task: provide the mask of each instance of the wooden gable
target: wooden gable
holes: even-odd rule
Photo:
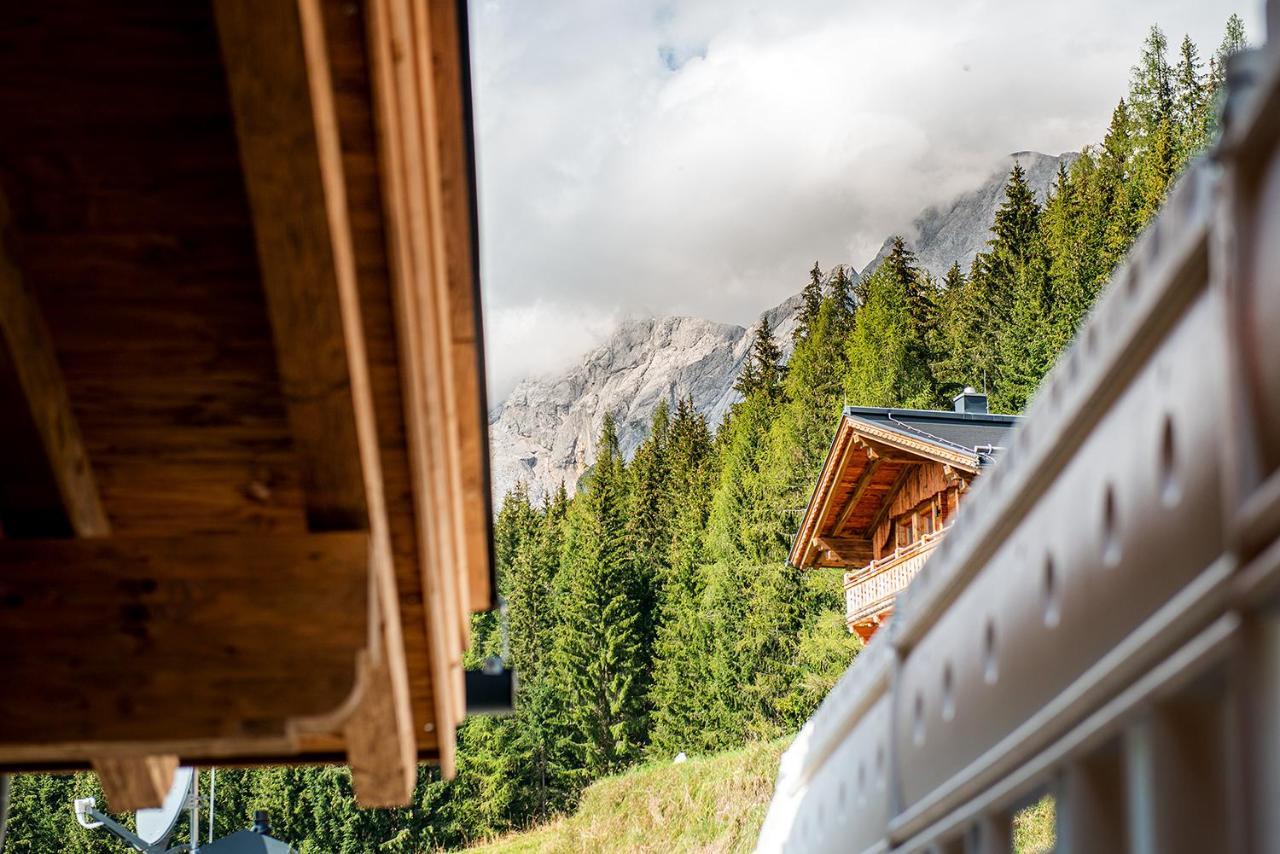
[[[901,436],[864,420],[843,416],[789,555],[789,561],[800,569],[813,566],[852,567],[868,564],[885,548],[885,532],[892,519],[913,509],[923,501],[969,481],[977,472],[977,458],[947,446]]]

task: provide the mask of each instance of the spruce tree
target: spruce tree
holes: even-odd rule
[[[913,330],[901,277],[889,263],[883,263],[866,281],[866,301],[859,309],[854,330],[847,340],[845,359],[848,366],[845,383],[845,397],[850,404],[864,406],[927,406],[933,398],[932,378],[920,375],[911,347]]]
[[[1209,84],[1202,72],[1203,66],[1196,45],[1185,34],[1179,49],[1179,60],[1174,72],[1174,113],[1179,130],[1177,168],[1181,169],[1190,159],[1208,145],[1211,125],[1209,119],[1210,105]]]
[[[854,277],[845,265],[837,265],[829,284],[829,293],[825,298],[829,306],[829,314],[830,332],[837,336],[845,336],[852,329],[856,304],[853,293]]]
[[[1134,144],[1131,116],[1126,102],[1122,99],[1115,109],[1100,151],[1098,173],[1099,191],[1099,204],[1104,224],[1104,248],[1106,255],[1105,268],[1109,271],[1124,256],[1136,235],[1139,227],[1138,208],[1131,187]]]
[[[801,303],[797,318],[796,326],[792,332],[793,343],[797,343],[807,336],[816,320],[822,301],[822,286],[823,274],[816,260],[809,274],[810,278],[802,290],[801,295]]]
[[[767,317],[761,318],[754,335],[752,346],[745,365],[733,387],[744,399],[761,392],[771,399],[776,399],[781,392],[782,380],[785,375],[785,367],[782,363],[782,353],[773,336],[771,325]]]
[[[566,702],[570,737],[581,767],[590,778],[618,770],[636,756],[644,738],[644,680],[648,663],[642,659],[642,637],[626,523],[628,504],[626,476],[613,417],[605,414],[597,458],[588,490],[574,500],[566,524],[563,562],[558,578],[562,605],[556,646],[557,668]]]
[[[1167,58],[1168,42],[1159,27],[1152,26],[1144,43],[1140,61],[1133,69],[1129,103],[1134,120],[1137,167],[1139,221],[1144,222],[1152,216],[1162,203],[1172,178],[1177,170],[1179,143],[1175,112],[1174,71]]]
[[[629,477],[627,524],[633,588],[630,594],[637,607],[641,657],[647,660],[652,657],[658,617],[658,600],[667,576],[667,560],[672,535],[673,507],[666,499],[670,474],[669,452],[671,437],[670,408],[664,399],[659,402],[651,417],[649,434],[636,451],[628,470]]]
[[[1040,228],[1040,208],[1020,166],[1015,164],[1006,187],[1005,199],[996,215],[985,274],[991,292],[1000,294],[1001,311],[996,317],[998,325],[992,330],[996,344],[997,367],[991,402],[1002,411],[1020,411],[1046,369],[1050,358],[1052,300],[1049,288],[1047,264]]]
[[[1227,64],[1231,56],[1249,46],[1246,36],[1243,19],[1234,12],[1227,20],[1224,35],[1214,55],[1211,65],[1210,81],[1214,93],[1221,91],[1225,85]]]
[[[939,393],[945,398],[950,398],[965,386],[975,383],[974,375],[968,359],[963,338],[965,326],[962,305],[966,293],[967,279],[958,262],[954,262],[942,279],[937,295],[938,319],[935,341],[935,360],[932,370],[938,384]]]

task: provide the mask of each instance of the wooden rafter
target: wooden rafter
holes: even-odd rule
[[[819,483],[820,488],[825,484],[825,489],[816,512],[806,514],[802,529],[805,533],[804,538],[798,544],[800,551],[799,557],[793,564],[801,567],[809,565],[815,548],[813,538],[821,519],[825,518],[834,495],[838,472],[843,470],[849,455],[855,447],[851,433],[847,432],[844,421],[842,421],[832,450],[829,454],[828,461],[835,460],[835,466],[825,465],[823,472],[824,476]]]
[[[13,375],[40,444],[70,532],[77,536],[106,536],[109,532],[109,526],[92,470],[45,321],[23,279],[17,263],[8,253],[9,209],[4,195],[0,192],[0,337],[5,351],[0,358]]]
[[[217,0],[214,7],[224,56],[261,269],[291,431],[302,465],[308,520],[313,531],[359,530],[371,533],[369,557],[360,574],[370,583],[367,652],[359,662],[366,703],[343,725],[359,800],[366,805],[408,804],[416,778],[416,749],[394,571],[391,563],[380,466],[333,95],[318,0],[263,5],[251,0]]]
[[[369,536],[363,532],[339,533],[86,538],[59,540],[0,540],[0,648],[5,649],[5,690],[0,693],[0,764],[167,755],[219,755],[221,739],[249,740],[263,753],[293,752],[299,723],[332,730],[341,726],[364,696],[355,663],[367,646]]]
[[[163,756],[102,758],[94,761],[93,766],[102,786],[108,807],[115,812],[124,812],[160,806],[172,784],[178,765],[178,756],[170,754]]]
[[[464,594],[452,570],[458,565],[458,527],[441,523],[457,499],[458,475],[451,454],[451,350],[445,346],[447,305],[442,305],[444,259],[438,255],[441,236],[438,195],[432,195],[429,186],[439,167],[434,148],[423,143],[431,101],[429,56],[423,56],[417,34],[429,29],[424,3],[411,8],[407,0],[372,0],[368,5],[368,27],[376,119],[379,130],[388,249],[395,298],[406,429],[418,526],[419,562],[426,599],[425,626],[429,642],[441,770],[446,779],[454,775],[454,733],[466,702],[462,684],[461,658],[467,627],[461,617]]]
[[[24,416],[13,413],[8,417],[30,423],[38,440],[39,450],[20,447],[6,449],[11,454],[29,454],[40,459],[23,461],[28,469],[38,470],[52,481],[51,488],[35,490],[58,497],[44,512],[59,519],[58,523],[40,520],[35,528],[59,528],[74,536],[101,538],[110,535],[110,527],[44,317],[25,284],[16,261],[8,255],[9,210],[7,200],[0,193],[0,339],[3,343],[0,362],[11,377],[5,377],[5,386],[18,389]],[[108,801],[117,810],[129,810],[159,806],[171,784],[178,757],[170,756],[91,757]],[[19,607],[26,601],[24,592],[16,594]],[[25,699],[32,695],[17,693]]]
[[[832,533],[837,536],[842,533],[847,522],[877,472],[884,462],[884,458],[878,456],[870,459],[852,490],[845,506],[831,529]]]
[[[861,537],[817,537],[815,543],[822,553],[821,558],[823,565],[845,567],[853,567],[865,565],[873,559],[872,546],[868,539]]]
[[[912,466],[904,466],[892,484],[885,496],[879,509],[865,530],[865,536],[873,537],[874,533],[890,512],[894,499],[904,486],[913,468]]]
[[[449,299],[449,327],[453,350],[454,388],[460,400],[472,399],[479,405],[458,410],[454,423],[458,431],[459,455],[463,462],[459,520],[463,527],[459,539],[467,577],[465,589],[471,611],[492,608],[488,537],[489,490],[482,475],[487,464],[487,415],[481,390],[484,368],[478,357],[481,331],[477,319],[472,188],[460,178],[473,172],[471,160],[470,119],[463,96],[467,84],[462,75],[467,63],[464,48],[465,23],[459,20],[461,3],[436,1],[429,3],[431,39],[435,137],[438,141],[439,204]]]

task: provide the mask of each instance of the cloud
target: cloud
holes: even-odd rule
[[[559,369],[597,342],[622,315],[680,313],[743,324],[800,288],[811,262],[865,264],[886,236],[905,227],[920,209],[978,184],[1002,155],[1027,148],[1056,154],[1100,139],[1115,101],[1122,95],[1147,27],[1159,23],[1175,45],[1187,31],[1209,56],[1231,11],[1241,11],[1252,34],[1260,31],[1258,11],[1221,0],[1080,0],[1076,2],[795,0],[771,3],[652,0],[478,0],[471,9],[484,288],[491,397],[500,401],[521,376]]]

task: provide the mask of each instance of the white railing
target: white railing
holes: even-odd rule
[[[846,604],[846,622],[851,626],[884,610],[892,601],[913,579],[944,534],[945,529],[924,536],[916,542],[898,549],[891,554],[855,571],[847,572],[844,579]]]
[[[1280,50],[1233,57],[1225,113],[1230,116],[1214,160],[1194,165],[1180,181],[1039,391],[996,466],[977,480],[928,564],[894,600],[894,617],[861,652],[784,755],[758,845],[759,852],[1010,852],[1016,811],[1047,793],[1053,794],[1058,854],[1224,850],[1263,854],[1280,851],[1280,490],[1280,268],[1274,262],[1280,207]],[[874,603],[873,579],[915,560],[902,553],[849,578]],[[1280,0],[1270,0],[1269,20],[1280,21]]]

